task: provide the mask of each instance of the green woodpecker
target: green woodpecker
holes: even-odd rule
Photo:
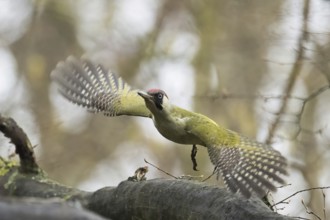
[[[166,138],[176,143],[190,145],[200,145],[207,148],[211,161],[215,167],[214,171],[217,175],[217,178],[222,177],[227,187],[233,192],[239,192],[247,198],[253,193],[259,196],[264,196],[268,190],[273,191],[277,191],[273,182],[284,183],[281,174],[286,174],[287,161],[280,153],[270,147],[247,138],[237,133],[227,129],[221,126],[206,116],[183,109],[170,103],[168,97],[165,92],[159,89],[151,89],[146,92],[132,89],[121,78],[117,78],[113,73],[104,69],[101,65],[97,65],[87,60],[70,57],[66,61],[60,62],[51,74],[52,79],[57,83],[61,94],[70,101],[76,104],[84,107],[93,112],[101,112],[108,116],[113,116],[126,115],[147,117],[152,119],[157,130]]]

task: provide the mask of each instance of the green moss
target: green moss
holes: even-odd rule
[[[4,184],[4,188],[6,189],[10,189],[8,188],[13,184],[14,184],[16,177],[18,174],[18,170],[14,171],[16,172],[11,173],[10,178],[9,176],[8,181]]]
[[[7,161],[3,159],[0,159],[0,177],[4,176],[13,168],[18,166],[17,162],[11,161]]]

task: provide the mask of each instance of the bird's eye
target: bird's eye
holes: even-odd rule
[[[159,93],[158,95],[158,99],[160,99],[160,101],[163,97],[163,94]]]

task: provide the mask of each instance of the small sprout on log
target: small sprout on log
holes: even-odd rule
[[[138,182],[141,181],[145,181],[146,179],[146,177],[145,176],[148,171],[148,166],[143,166],[145,167],[141,167],[136,170],[134,176],[128,178],[128,181],[134,181]]]

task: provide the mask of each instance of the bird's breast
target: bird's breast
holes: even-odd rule
[[[154,124],[155,126],[162,136],[174,142],[181,144],[201,144],[199,139],[195,136],[185,130],[186,125],[185,127],[186,119],[184,118],[167,118],[157,119],[153,118]]]

